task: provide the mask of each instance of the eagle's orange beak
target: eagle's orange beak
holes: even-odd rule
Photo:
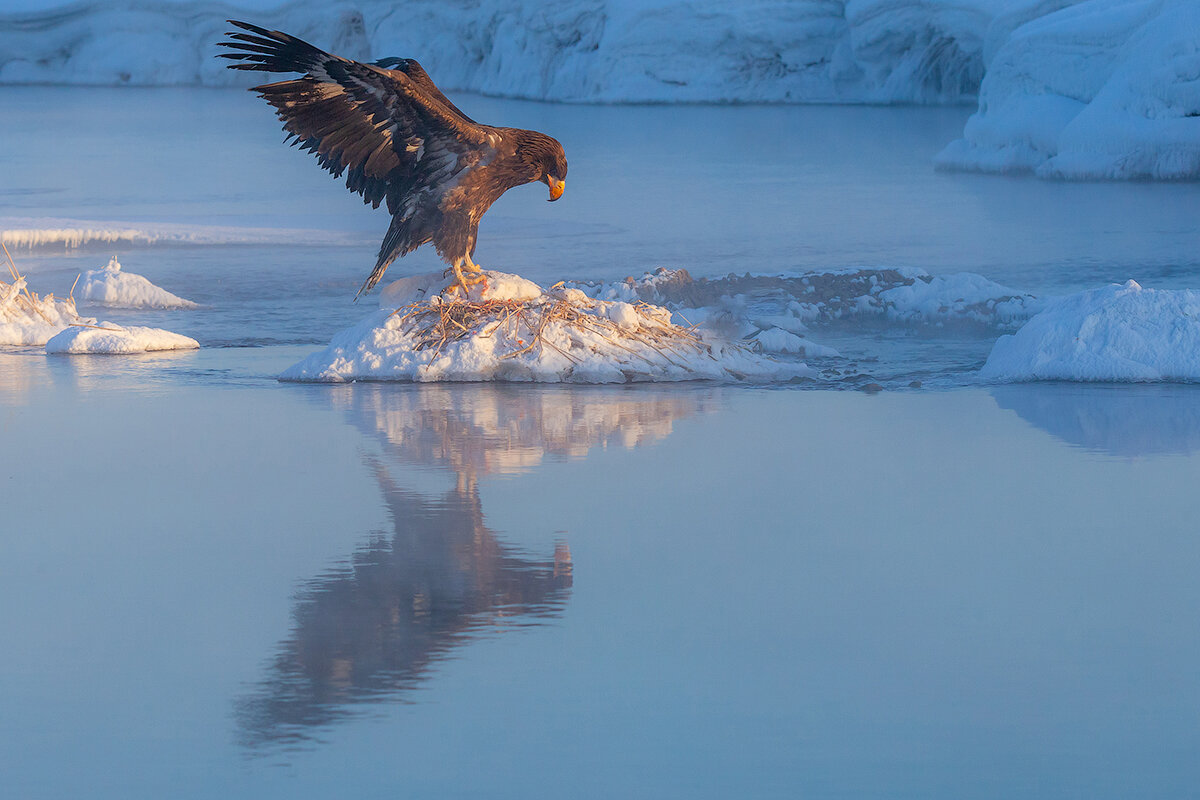
[[[557,201],[562,195],[565,188],[565,181],[555,179],[555,178],[547,176],[547,183],[549,187],[549,201]]]

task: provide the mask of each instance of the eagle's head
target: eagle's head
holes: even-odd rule
[[[567,171],[567,163],[562,145],[555,138],[533,131],[526,131],[527,136],[518,149],[520,155],[530,166],[534,173],[533,179],[545,183],[549,188],[549,200],[554,201],[560,198],[564,190]]]

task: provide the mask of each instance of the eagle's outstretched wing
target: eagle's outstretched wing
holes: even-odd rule
[[[443,96],[416,61],[409,59],[387,59],[371,65],[333,55],[287,34],[232,20],[228,21],[249,33],[233,33],[220,45],[234,50],[220,55],[239,61],[231,68],[269,72],[301,72],[304,77],[253,87],[274,107],[293,143],[316,154],[322,167],[339,177],[345,173],[347,186],[376,208],[384,200],[391,215],[401,215],[424,195],[437,198],[452,186],[460,172],[482,162],[491,151],[496,140],[489,129],[474,122]],[[380,275],[393,258],[418,246],[421,242],[392,241],[390,230],[375,271]]]

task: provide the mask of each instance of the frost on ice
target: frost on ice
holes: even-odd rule
[[[195,339],[161,329],[136,326],[126,327],[103,321],[97,325],[77,326],[69,327],[46,341],[46,352],[52,354],[104,354],[125,355],[158,351],[198,349],[200,345]]]
[[[465,303],[446,299],[446,279],[439,275],[408,277],[383,292],[387,306],[334,337],[330,345],[282,373],[283,380],[312,381],[384,380],[419,381],[527,381],[561,383],[615,383],[688,380],[769,381],[814,376],[813,371],[798,362],[780,363],[751,352],[748,348],[675,325],[667,309],[649,304],[591,298],[580,290],[559,284],[547,291],[518,276],[486,270],[487,286],[472,286]]]
[[[999,338],[980,374],[983,378],[1016,381],[1040,380],[1125,381],[1200,380],[1200,291],[1144,289],[1133,280],[1056,299],[1014,334]]]
[[[143,276],[124,271],[114,255],[105,267],[85,272],[81,279],[83,298],[89,304],[118,308],[198,309],[197,303],[182,298],[155,285]]]

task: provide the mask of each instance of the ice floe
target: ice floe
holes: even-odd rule
[[[752,352],[748,347],[672,324],[669,310],[646,303],[596,299],[561,283],[547,291],[518,276],[487,270],[488,284],[472,286],[465,303],[446,291],[447,279],[439,274],[407,278],[383,292],[388,305],[335,336],[330,345],[283,372],[280,379],[302,381],[393,380],[410,381],[520,381],[579,383],[614,383],[687,380],[770,381],[814,376],[813,371],[799,362],[780,362]]]
[[[125,327],[109,322],[102,322],[97,325],[78,325],[64,329],[46,342],[46,352],[52,354],[133,354],[157,351],[198,349],[201,345],[192,338],[157,328],[134,326]]]
[[[1115,284],[1053,300],[1014,334],[1003,336],[997,341],[981,373],[982,378],[1013,381],[1046,380],[1097,381],[1129,381],[1200,380],[1200,291],[1145,289],[1132,280],[1122,285]]]
[[[1107,179],[1200,177],[1200,4],[1192,0],[1089,0],[1025,22],[1002,39],[990,57],[976,112],[966,124],[963,138],[951,143],[936,159],[944,167],[1000,172],[1030,171],[1047,178]],[[1068,3],[1042,3],[1029,8],[1063,6]]]
[[[11,283],[0,280],[0,345],[19,346],[40,346],[68,326],[77,323],[95,323],[93,319],[81,317],[78,313],[73,299],[57,299],[51,293],[43,297],[29,290],[24,276],[14,274]]]
[[[118,260],[114,255],[107,265],[99,269],[86,271],[81,278],[83,300],[89,304],[118,308],[195,309],[198,305],[157,286],[143,276],[123,271]]]

